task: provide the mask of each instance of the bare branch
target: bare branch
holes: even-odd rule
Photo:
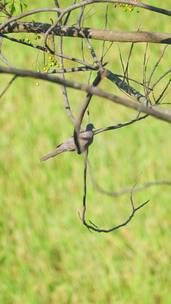
[[[93,231],[101,233],[101,232],[106,233],[108,233],[119,229],[127,225],[132,219],[137,211],[145,206],[149,201],[149,200],[146,201],[141,204],[137,207],[135,207],[133,199],[133,192],[135,187],[134,186],[131,190],[130,202],[131,200],[131,208],[132,210],[130,214],[127,219],[123,222],[119,224],[107,229],[98,227],[98,226],[91,221],[92,220],[87,221],[86,217],[87,205],[86,201],[87,195],[87,160],[88,155],[86,154],[84,158],[84,185],[83,200],[82,219],[83,224],[89,229]]]
[[[83,118],[85,113],[88,108],[90,102],[93,95],[94,94],[88,93],[82,106],[81,105],[80,113],[79,113],[75,123],[74,133],[74,137],[75,143],[77,147],[77,151],[79,155],[81,152],[79,140],[79,135],[82,122]],[[98,73],[96,77],[93,82],[92,87],[97,87],[101,80],[102,80],[101,73]]]
[[[63,80],[59,77],[31,71],[27,70],[22,70],[13,68],[9,68],[0,66],[0,73],[9,74],[13,74],[20,77],[30,77],[47,81],[54,83],[55,83],[79,90],[84,91],[93,95],[105,98],[113,102],[127,107],[138,111],[139,112],[143,112],[152,116],[158,119],[171,123],[171,112],[167,110],[157,107],[148,106],[134,102],[126,98],[123,98],[113,94],[111,94],[100,89],[96,87],[67,80]]]
[[[163,57],[168,46],[165,46],[162,51],[160,56],[154,66],[149,77],[148,76],[148,81],[147,86],[150,87],[151,81],[154,74],[157,68],[158,68],[161,61]]]
[[[66,86],[64,86],[66,85],[62,86],[62,92],[64,99],[64,106],[68,116],[73,124],[75,122],[75,118],[72,112],[72,110],[69,102]],[[63,58],[62,59],[63,51],[63,42],[62,37],[60,37],[59,44],[59,61],[63,71],[63,69],[64,69]],[[65,82],[65,77],[64,72],[62,72],[62,78]]]
[[[164,71],[163,75],[161,75],[157,81],[153,84],[151,89],[154,90],[154,89],[159,83],[159,82],[169,74],[171,73],[171,68],[169,68],[165,73]]]
[[[125,42],[142,43],[147,42],[152,43],[171,44],[171,33],[144,32],[143,31],[127,32],[118,32],[110,30],[106,30],[89,28],[80,28],[72,26],[64,26],[57,24],[59,25],[53,26],[53,30],[51,30],[51,34],[58,36],[61,36],[77,38],[86,38],[105,41],[116,42]],[[52,25],[47,23],[33,22],[11,22],[10,26],[2,28],[0,31],[0,33],[4,34],[13,33],[36,33],[43,34],[48,32]],[[0,29],[2,25],[4,24],[0,24]]]
[[[89,170],[90,176],[93,186],[96,190],[102,194],[109,196],[116,197],[118,197],[128,193],[131,193],[132,187],[132,186],[127,187],[120,190],[114,191],[110,191],[106,190],[101,186],[98,184],[94,177],[92,173],[90,162],[88,163],[89,167]],[[167,180],[157,180],[155,181],[147,182],[142,185],[138,186],[135,186],[134,191],[135,192],[139,192],[151,187],[156,186],[171,186],[171,181]]]
[[[6,39],[11,41],[14,42],[30,47],[34,48],[46,53],[48,51],[45,47],[38,45],[33,44],[30,42],[26,42],[21,39],[17,39],[3,34],[0,34],[0,36],[1,36]],[[82,59],[71,57],[73,56],[63,55],[58,55],[60,54],[53,51],[52,50],[51,54],[64,59],[78,63],[79,63],[86,66],[88,68],[94,70],[98,69],[90,63],[86,61],[80,60]]]
[[[108,70],[104,70],[106,71],[104,72],[106,77],[107,78],[112,82],[120,89],[129,95],[133,97],[139,102],[144,104],[145,105],[149,104],[148,103],[148,101],[146,97],[125,82],[124,79],[122,79],[115,74]]]
[[[135,119],[133,119],[126,122],[120,123],[119,123],[115,125],[110,126],[103,128],[97,129],[94,131],[94,135],[98,135],[97,134],[112,130],[114,130],[122,128],[137,122],[144,119],[148,117],[148,114],[141,116],[138,115]]]
[[[147,182],[142,186],[127,187],[119,191],[115,191],[111,192],[104,189],[94,179],[88,157],[88,147],[93,141],[95,135],[108,131],[123,128],[138,122],[150,116],[171,123],[171,111],[164,109],[159,105],[168,92],[171,81],[168,77],[171,69],[156,77],[157,70],[165,53],[166,46],[160,56],[153,66],[151,71],[148,76],[149,67],[147,70],[148,59],[147,56],[148,43],[171,44],[171,33],[162,33],[143,31],[120,32],[107,29],[109,21],[109,10],[115,10],[115,7],[119,4],[143,9],[166,16],[171,16],[171,11],[143,3],[139,1],[123,0],[83,0],[79,1],[75,0],[69,1],[73,3],[62,9],[62,0],[53,0],[52,4],[56,8],[41,8],[28,11],[16,16],[13,13],[8,7],[5,0],[4,4],[0,4],[0,9],[3,13],[4,22],[0,24],[0,57],[2,64],[9,65],[9,67],[0,66],[0,73],[13,75],[12,79],[8,82],[5,88],[0,94],[0,99],[17,77],[29,77],[50,82],[61,86],[64,102],[64,108],[73,125],[73,136],[58,146],[51,152],[43,156],[42,160],[46,160],[66,151],[74,151],[84,156],[84,183],[82,203],[82,214],[81,219],[83,223],[90,231],[103,232],[107,233],[118,229],[127,225],[132,219],[137,211],[146,205],[150,201],[146,201],[136,207],[133,198],[133,193],[155,185],[167,185],[171,186],[171,181],[167,181],[163,180],[159,181]],[[130,200],[131,210],[126,220],[108,229],[99,227],[90,220],[86,219],[87,203],[87,177],[88,167],[89,165],[91,180],[96,190],[109,196],[118,196],[130,192]],[[89,114],[89,106],[92,99],[93,95],[111,101],[116,104],[122,105],[130,109],[136,110],[135,118],[133,119],[94,130],[93,123],[88,123],[85,130],[83,131],[83,125],[85,114]],[[43,52],[44,66],[42,73],[29,70],[18,69],[11,67],[6,56],[2,54],[6,48],[3,49],[3,44],[6,40],[36,49],[36,53]],[[105,68],[104,58],[108,52],[113,42],[131,43],[126,61],[123,57],[120,50],[120,59],[123,70],[123,75],[119,75]],[[133,48],[136,43],[143,43],[147,43],[144,55],[143,68],[143,80],[141,83],[128,75],[132,61]],[[88,6],[93,7],[101,6],[101,4],[106,4],[106,8],[104,18],[104,29],[96,29],[83,26]],[[82,54],[77,56],[84,60],[63,54],[67,51],[64,47],[65,40],[62,36],[82,39]],[[81,91],[86,93],[85,100],[79,100],[81,106],[77,115],[73,114],[68,95],[69,88]],[[70,81],[65,78],[67,73],[84,72],[90,71],[89,76],[89,80],[91,85],[74,81]],[[23,18],[31,16],[30,20],[39,13],[50,13],[51,24],[32,21],[30,22],[20,22]],[[129,96],[129,98],[120,97],[98,87],[104,79],[110,80],[112,92],[117,87],[123,93]],[[20,39],[13,37],[9,37],[10,33],[14,34],[18,37],[20,33],[34,34],[36,41],[32,43],[28,38]],[[96,54],[96,49],[91,45],[91,39],[103,41],[101,42],[102,50]],[[156,90],[153,89],[160,83],[162,87],[156,98]],[[144,92],[142,92],[132,86],[132,82],[137,83]],[[87,51],[89,52],[92,64],[86,61]],[[69,27],[70,16],[75,12],[74,19]],[[110,47],[105,51],[105,44],[109,40]],[[59,43],[57,50],[55,36],[59,37]],[[72,61],[72,66],[68,65],[64,59]],[[93,84],[90,80],[92,73],[94,78]],[[153,79],[157,79],[154,84],[151,84]],[[82,65],[77,67],[73,62]],[[53,76],[59,72],[59,77]],[[42,40],[38,43],[41,34]],[[97,55],[100,53],[100,60]],[[46,56],[47,52],[51,55]],[[59,61],[56,60],[58,55]],[[54,13],[55,18],[52,18]]]

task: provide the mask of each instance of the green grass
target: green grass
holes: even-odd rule
[[[64,111],[62,97],[58,86],[39,81],[38,87],[35,80],[18,78],[0,102],[1,106],[0,117],[0,284],[0,304],[30,304],[65,303],[132,304],[153,304],[170,304],[170,291],[171,275],[170,264],[171,256],[170,233],[170,187],[158,186],[136,194],[134,198],[137,203],[150,199],[150,204],[138,213],[127,227],[111,234],[99,234],[91,233],[81,225],[78,213],[81,209],[83,178],[83,158],[73,153],[61,155],[57,158],[46,163],[40,163],[39,158],[63,140],[72,134],[72,127]],[[90,150],[90,156],[95,175],[101,185],[108,190],[116,190],[135,183],[139,184],[156,179],[170,179],[171,166],[170,153],[171,149],[169,124],[150,118],[127,128],[97,136]],[[98,224],[107,227],[124,219],[129,212],[129,194],[116,199],[103,196],[96,192],[89,182],[88,195],[89,217]],[[125,30],[137,29],[140,24],[144,30],[170,31],[169,18],[143,11],[128,14],[119,9],[111,12],[110,27]],[[91,108],[91,118],[97,128],[122,121],[134,116],[135,112],[93,97]],[[30,68],[36,66],[37,52],[12,44],[4,43],[4,49],[10,61],[18,67]],[[134,51],[130,73],[134,77],[141,78],[143,46],[137,45]],[[113,71],[122,72],[118,59],[118,46],[116,45],[107,56]],[[98,9],[98,15],[86,20],[86,25],[101,27],[104,21],[102,10]],[[70,95],[74,110],[78,111],[83,95],[70,89]],[[162,47],[151,45],[150,50],[149,68],[155,61]],[[70,54],[74,54],[76,47],[81,48],[75,40],[69,39],[65,41]],[[169,67],[169,47],[166,56],[157,72],[158,76]],[[0,86],[2,90],[9,77],[1,75]],[[104,86],[114,93],[118,91],[106,81]],[[121,49],[125,57],[129,46],[125,44]],[[44,1],[43,6],[50,6],[52,1]],[[76,79],[82,81],[86,80],[78,75]],[[149,2],[158,5],[160,1]],[[169,2],[162,5],[169,8]],[[170,101],[171,93],[166,100]],[[36,6],[42,1],[36,1]]]

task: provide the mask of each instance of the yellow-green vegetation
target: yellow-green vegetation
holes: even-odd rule
[[[170,212],[171,189],[167,186],[157,186],[134,195],[134,200],[138,204],[150,198],[150,203],[135,216],[129,225],[120,230],[110,234],[91,233],[82,225],[78,214],[81,210],[83,179],[83,158],[74,153],[64,154],[46,163],[40,163],[40,157],[73,133],[73,128],[64,110],[62,97],[59,86],[30,79],[17,79],[0,102],[1,109],[0,114],[0,304],[63,304],[70,303],[127,304],[153,304],[170,304],[171,262],[170,228],[171,227]],[[141,184],[148,181],[171,178],[170,139],[170,125],[151,118],[123,129],[98,135],[90,149],[90,157],[96,179],[107,190],[117,190],[136,183]],[[88,218],[104,227],[119,223],[129,215],[130,194],[116,198],[109,198],[96,192],[89,182],[88,189]],[[145,30],[170,32],[170,18],[141,10],[129,12],[110,5],[109,27],[117,30],[135,30],[139,28]],[[113,104],[105,100],[93,98],[90,109],[92,121],[97,128],[120,122],[135,117],[135,112]],[[37,68],[38,62],[42,62],[42,55],[37,51],[5,41],[3,50],[12,64],[19,68]],[[137,45],[134,49],[130,67],[130,75],[142,81],[142,58],[145,46]],[[97,4],[87,10],[87,18],[84,24],[99,28],[104,26],[104,7]],[[109,52],[107,60],[113,72],[122,73],[119,61],[118,43]],[[71,38],[65,40],[66,49],[69,54],[75,55],[81,50],[80,43]],[[69,89],[71,102],[76,113],[85,94]],[[149,48],[149,70],[157,59],[163,47],[152,44]],[[158,76],[169,67],[169,47],[157,71]],[[0,74],[0,91],[11,77]],[[53,1],[32,1],[35,6],[50,6]],[[114,93],[119,92],[106,81],[102,86]],[[121,46],[124,60],[128,54],[129,45]],[[39,14],[39,20],[48,22],[48,14]],[[84,74],[79,73],[76,77],[79,81],[86,81]],[[169,8],[169,1],[163,1],[162,6]],[[159,1],[149,1],[149,4],[161,5]],[[100,56],[101,44],[95,44]],[[169,93],[165,101],[170,102],[171,94]],[[26,38],[33,39],[31,34]]]

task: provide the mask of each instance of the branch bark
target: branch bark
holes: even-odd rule
[[[144,31],[126,32],[107,30],[89,28],[87,27],[83,28],[79,28],[72,26],[61,26],[59,25],[54,27],[51,33],[56,36],[61,36],[77,38],[87,38],[96,40],[100,40],[114,42],[126,42],[143,43],[145,42],[152,43],[171,44],[171,33],[150,32]],[[51,24],[46,23],[34,22],[12,22],[6,27],[1,30],[1,34],[16,33],[29,33],[44,34],[51,28]],[[0,24],[0,28],[1,28],[3,24]]]
[[[23,70],[12,68],[4,67],[0,66],[0,73],[9,74],[15,75],[21,77],[29,77],[43,80],[62,85],[66,85],[64,86],[78,90],[84,91],[93,95],[105,98],[113,102],[127,107],[138,111],[138,112],[142,112],[150,115],[158,119],[171,123],[171,112],[162,108],[158,106],[155,107],[149,106],[135,102],[127,98],[124,98],[107,92],[95,87],[89,85],[62,79],[59,77],[32,71],[27,70]]]

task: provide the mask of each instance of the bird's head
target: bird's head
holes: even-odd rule
[[[94,126],[92,123],[88,123],[90,124],[87,124],[86,129],[86,131],[91,131],[96,128]]]

